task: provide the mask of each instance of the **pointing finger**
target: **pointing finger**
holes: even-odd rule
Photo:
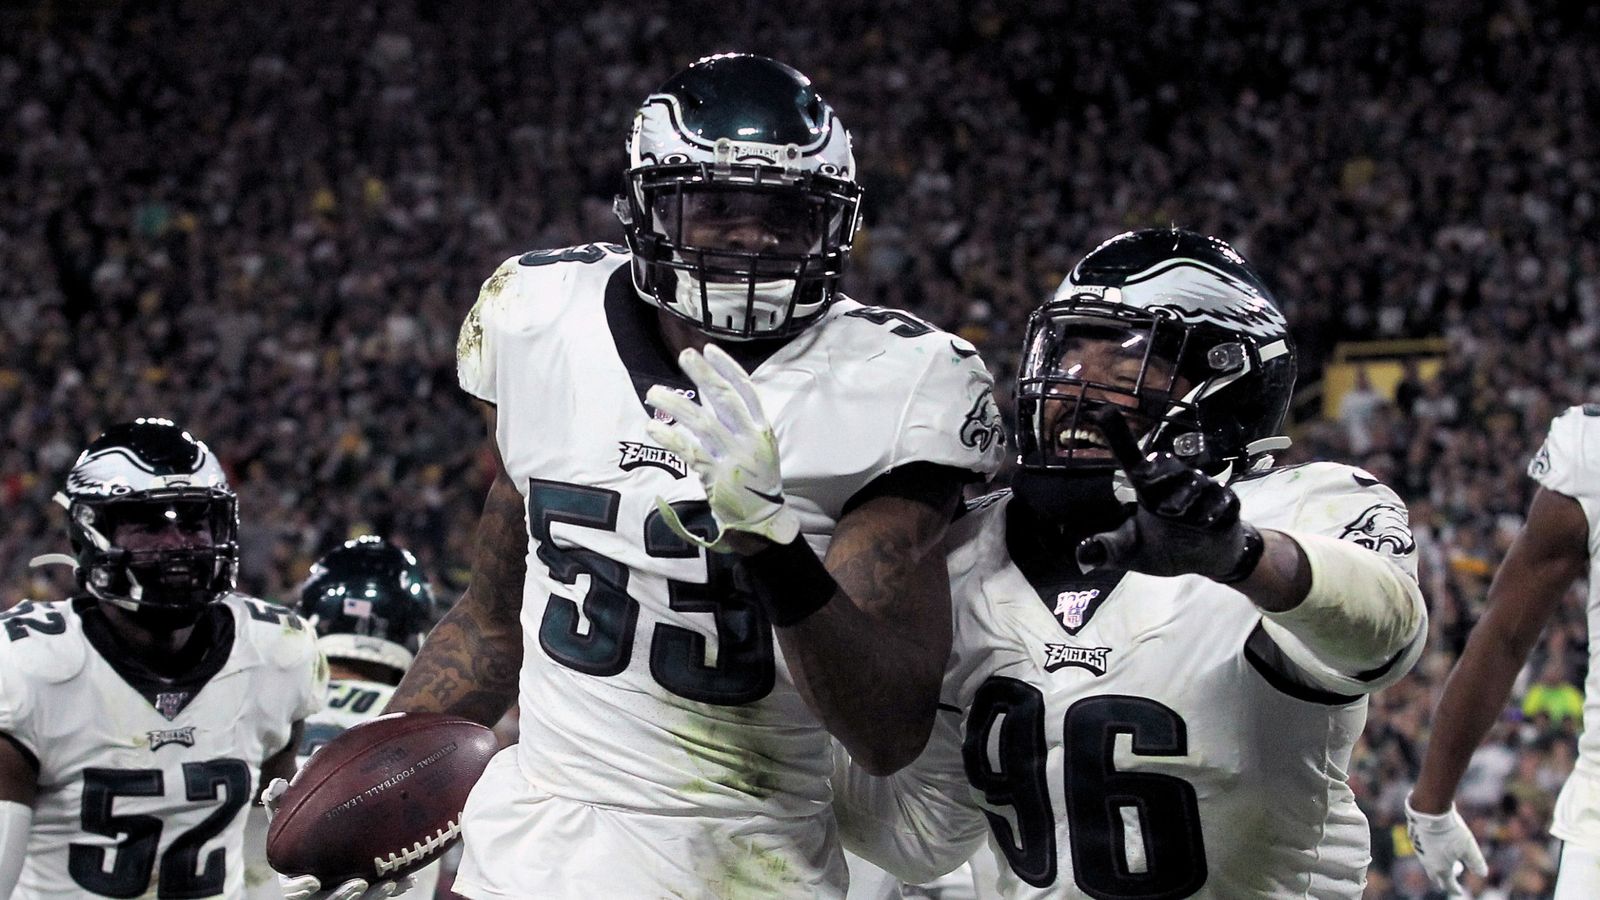
[[[1131,479],[1146,466],[1146,461],[1119,408],[1114,405],[1106,404],[1090,412],[1091,420],[1104,436],[1118,462]]]

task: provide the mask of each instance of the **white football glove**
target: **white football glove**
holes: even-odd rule
[[[1489,873],[1486,861],[1471,831],[1453,804],[1446,812],[1439,814],[1425,814],[1412,809],[1409,793],[1405,802],[1408,835],[1421,865],[1434,885],[1445,891],[1447,897],[1465,897],[1465,892],[1458,880],[1464,868],[1483,878]]]
[[[415,879],[411,874],[396,880],[385,880],[373,886],[363,879],[350,879],[335,887],[324,890],[318,878],[311,875],[292,876],[280,874],[279,881],[285,900],[374,900],[401,895],[415,886]],[[282,796],[288,788],[288,781],[282,778],[275,778],[262,791],[259,800],[267,812],[269,822],[275,816]]]
[[[280,886],[286,900],[375,900],[403,895],[415,886],[415,879],[409,875],[395,881],[386,880],[372,886],[364,879],[351,879],[330,890],[323,890],[319,880],[314,875],[295,876],[280,876]]]
[[[730,548],[722,539],[728,531],[746,532],[785,545],[799,534],[799,516],[784,501],[776,438],[763,412],[747,373],[732,357],[714,345],[707,345],[704,355],[691,348],[680,353],[679,364],[697,387],[700,404],[659,384],[646,394],[646,402],[677,420],[674,426],[654,419],[646,425],[650,436],[663,447],[679,456],[701,481],[719,530],[711,541],[690,533],[664,499],[657,497],[656,504],[669,526],[682,537],[702,547],[724,552]]]

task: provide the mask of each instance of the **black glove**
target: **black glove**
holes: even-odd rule
[[[1115,530],[1094,535],[1080,542],[1075,555],[1085,573],[1108,565],[1157,576],[1199,574],[1223,583],[1236,583],[1252,574],[1265,547],[1256,528],[1240,520],[1237,494],[1169,453],[1156,453],[1145,459],[1117,407],[1108,405],[1091,414],[1137,494],[1136,513]]]

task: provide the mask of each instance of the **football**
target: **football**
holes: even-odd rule
[[[268,830],[267,859],[275,871],[290,875],[314,874],[328,888],[354,877],[374,881],[404,876],[434,861],[458,839],[462,811],[468,794],[499,746],[492,730],[471,721],[441,713],[397,713],[378,717],[348,729],[315,753],[288,785]]]

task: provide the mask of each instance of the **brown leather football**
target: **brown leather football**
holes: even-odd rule
[[[281,798],[267,835],[267,860],[276,871],[288,875],[313,874],[328,888],[354,877],[375,881],[400,877],[433,862],[458,839],[465,800],[499,746],[491,729],[458,717],[437,713],[399,713],[384,715],[352,727],[321,748],[294,777]]]

